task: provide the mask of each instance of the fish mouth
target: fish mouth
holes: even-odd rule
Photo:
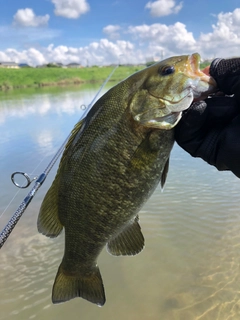
[[[199,81],[201,81],[206,84],[208,84],[208,89],[206,92],[206,87],[201,89],[204,91],[203,95],[205,96],[212,92],[216,90],[217,84],[215,80],[210,76],[206,74],[202,71],[200,69],[200,61],[201,59],[199,54],[198,53],[194,53],[188,57],[188,60],[189,62],[187,66],[188,75],[192,78],[199,78]],[[198,88],[196,91],[196,88],[192,87],[193,92],[194,90],[194,95],[199,95],[201,88]]]

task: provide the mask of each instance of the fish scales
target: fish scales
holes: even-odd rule
[[[74,158],[69,157],[68,161],[64,164],[70,169],[65,171],[63,166],[62,170],[67,174],[62,174],[59,183],[60,188],[59,197],[63,199],[66,192],[72,194],[64,199],[64,205],[59,210],[59,217],[62,225],[67,226],[70,216],[65,215],[65,211],[73,212],[72,221],[74,221],[73,225],[79,225],[76,235],[80,237],[81,242],[83,242],[85,231],[87,241],[84,251],[88,252],[89,234],[92,242],[96,244],[100,240],[100,248],[106,243],[106,239],[101,238],[110,231],[110,235],[117,228],[121,228],[138,209],[141,203],[136,203],[136,199],[143,193],[147,199],[152,189],[152,180],[158,184],[164,166],[173,143],[173,135],[172,131],[158,131],[159,144],[164,149],[165,143],[160,144],[162,135],[167,146],[164,158],[160,148],[156,148],[152,150],[149,140],[150,132],[142,142],[142,137],[138,137],[135,132],[130,132],[131,124],[126,121],[124,112],[121,119],[116,121],[113,132],[109,134],[108,130],[104,131],[100,134],[94,129],[97,125],[96,120],[101,127],[101,119],[94,120],[76,144],[77,149],[81,150],[81,154],[75,154]],[[86,144],[86,140],[91,146],[87,155],[80,161],[78,160],[85,151],[81,149],[81,145]],[[76,181],[71,193],[72,181],[78,170],[81,170],[81,178]],[[148,148],[151,156],[146,157],[146,148]],[[80,220],[75,211],[79,212],[82,217]],[[96,148],[93,147],[92,142],[97,144]],[[97,219],[91,212],[97,213]],[[81,201],[74,201],[81,196]],[[71,243],[71,236],[66,242]],[[92,260],[96,259],[91,252]],[[116,114],[112,114],[111,117],[116,118]],[[102,150],[101,156],[98,150]],[[71,211],[67,208],[75,208]],[[73,247],[71,244],[69,250]],[[103,103],[100,99],[99,103]],[[141,197],[143,202],[145,199]],[[87,215],[83,218],[83,214]]]
[[[173,128],[180,119],[182,110],[189,107],[194,98],[211,91],[214,86],[213,80],[199,71],[199,54],[169,58],[135,74],[111,89],[96,102],[86,117],[76,125],[63,154],[55,180],[46,195],[42,204],[38,220],[38,230],[49,237],[54,237],[58,235],[64,226],[65,232],[65,250],[62,262],[59,267],[53,287],[52,302],[57,303],[69,300],[78,296],[101,306],[105,303],[105,294],[101,276],[97,263],[97,259],[105,244],[109,252],[114,255],[134,255],[140,252],[144,246],[144,240],[138,220],[138,213],[140,209],[154,191],[160,181],[163,187],[167,175],[170,152],[174,143],[174,135]]]

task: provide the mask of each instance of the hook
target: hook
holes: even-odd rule
[[[35,177],[31,180],[30,176],[26,173],[22,172],[15,172],[11,175],[11,179],[13,183],[16,187],[21,188],[23,189],[28,187],[35,179],[36,181],[38,177]],[[15,177],[16,175],[20,175],[23,176],[26,180],[26,184],[21,185],[19,184],[15,181]]]

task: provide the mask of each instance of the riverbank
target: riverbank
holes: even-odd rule
[[[52,68],[32,68],[10,69],[0,69],[0,90],[3,90],[19,88],[53,86],[68,85],[86,83],[94,83],[100,81],[104,81],[112,71],[114,67],[96,67],[90,67],[78,69]],[[111,81],[120,81],[124,79],[134,73],[144,68],[144,66],[119,66],[115,71],[110,80]]]
[[[0,90],[4,90],[20,88],[54,86],[69,85],[87,83],[103,82],[108,76],[112,71],[114,67],[96,67],[78,68],[32,68],[10,69],[0,68]],[[113,81],[118,82],[126,78],[132,74],[146,67],[144,66],[119,66],[115,71],[110,80]],[[207,65],[206,64],[201,64],[201,68],[203,68]]]

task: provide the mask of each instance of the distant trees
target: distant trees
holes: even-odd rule
[[[50,63],[46,64],[46,67],[51,68],[60,68],[63,66],[61,64],[55,63]]]
[[[150,61],[146,62],[146,67],[148,67],[156,63],[156,61]]]

